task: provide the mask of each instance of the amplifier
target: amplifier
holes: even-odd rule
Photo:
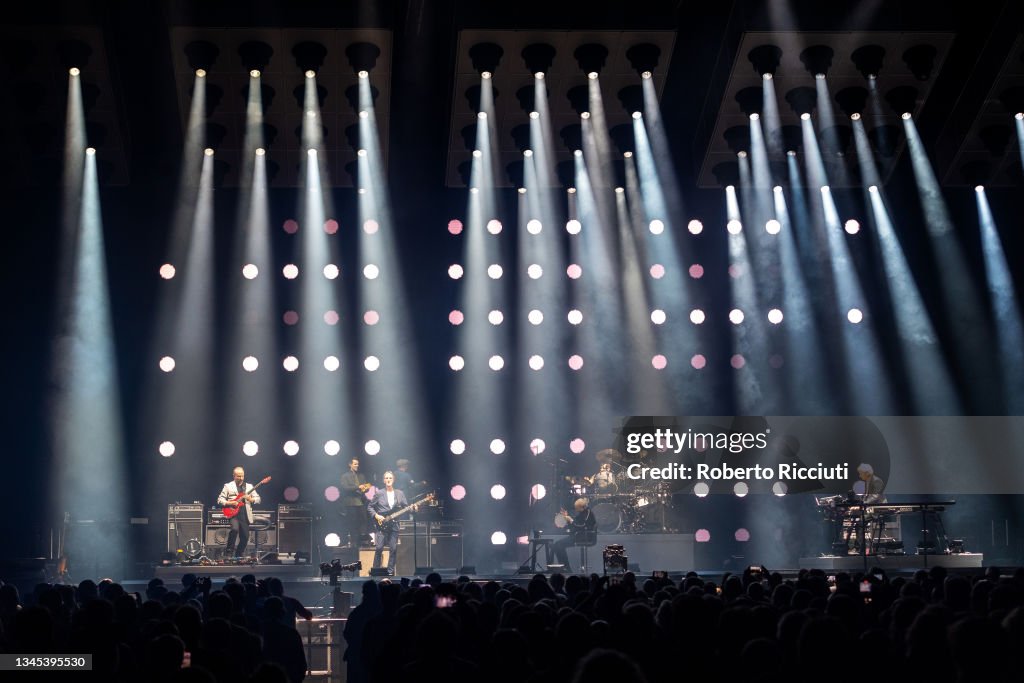
[[[308,520],[312,518],[311,506],[308,504],[279,504],[277,507],[278,518],[282,520],[287,519],[304,519]]]
[[[175,503],[168,505],[167,530],[167,552],[174,553],[183,548],[191,539],[201,540],[203,536],[203,521],[204,505],[200,503],[186,504]]]
[[[207,527],[226,527],[230,526],[231,519],[226,517],[220,509],[207,511]],[[276,512],[272,510],[254,510],[254,524],[267,525],[273,526],[276,521]]]
[[[278,553],[292,553],[301,552],[311,555],[312,545],[312,520],[308,518],[291,518],[279,516],[277,528],[278,534]]]
[[[205,540],[207,551],[224,548],[226,545],[230,527],[217,526],[211,527],[207,526]],[[270,551],[276,549],[278,544],[278,533],[276,529],[264,530],[259,531],[259,545],[261,551],[266,550]],[[251,528],[247,552],[255,551],[256,530]]]

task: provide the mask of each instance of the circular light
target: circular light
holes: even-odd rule
[[[543,273],[542,267],[538,264],[531,264],[527,269],[527,273],[530,278],[535,280],[540,278]]]
[[[652,357],[652,366],[657,370],[663,370],[667,365],[667,357],[661,354],[658,354]]]
[[[294,456],[298,454],[300,449],[299,443],[293,440],[287,440],[283,445],[283,451],[286,455],[290,456]]]
[[[860,225],[858,221],[854,219],[850,219],[845,222],[844,227],[845,231],[849,234],[853,235],[858,233],[860,229]]]
[[[284,489],[283,494],[284,499],[288,502],[296,502],[299,498],[299,489],[294,486],[289,486]],[[325,490],[325,497],[332,501],[337,500],[340,496],[340,492],[337,488],[332,486]],[[334,499],[330,498],[331,489],[333,489],[335,494]]]
[[[877,186],[873,185],[872,185],[868,187],[868,191],[873,194],[878,192],[878,190]]]
[[[532,219],[527,222],[526,227],[527,231],[531,234],[535,235],[539,234],[542,230],[542,224],[540,220]]]
[[[504,453],[506,447],[505,443],[502,439],[494,438],[490,443],[489,447],[492,453],[498,455]]]
[[[781,229],[781,225],[779,221],[775,219],[769,219],[765,225],[766,232],[770,234],[774,235],[779,233]]]
[[[734,539],[738,542],[748,542],[750,539],[750,533],[748,529],[744,528],[738,528],[734,533]]]
[[[543,80],[545,76],[544,72],[540,71],[539,71],[534,74],[536,79],[539,80]]]
[[[282,365],[284,369],[289,372],[293,372],[298,369],[299,365],[298,359],[294,356],[288,356],[283,359]]]
[[[652,278],[657,280],[663,278],[665,274],[665,267],[661,264],[653,264],[649,271]]]
[[[464,441],[460,439],[453,439],[450,444],[450,450],[453,454],[458,455],[463,454],[466,449],[466,445]]]
[[[340,366],[340,361],[336,356],[330,355],[324,359],[323,364],[324,368],[329,372],[333,372],[338,370]]]
[[[323,230],[326,234],[330,234],[332,235],[337,233],[339,228],[339,224],[337,220],[333,219],[329,219],[324,222]]]
[[[538,371],[542,369],[544,365],[544,359],[539,355],[533,355],[529,357],[528,363],[530,368],[535,371]]]
[[[580,233],[582,225],[579,220],[575,219],[569,219],[566,224],[566,231],[570,234],[574,235]]]
[[[466,490],[464,486],[457,484],[450,489],[450,495],[453,500],[459,501],[465,498],[466,494]]]
[[[652,234],[658,235],[663,233],[665,227],[663,222],[659,219],[655,219],[649,222],[649,229]]]
[[[583,153],[581,149],[575,149],[573,153],[575,157],[582,157]],[[576,189],[574,188],[570,188],[571,191]],[[569,192],[572,193],[576,193],[574,192]]]
[[[293,219],[286,219],[283,224],[282,227],[285,232],[289,234],[295,234],[298,230],[299,226],[297,221]]]
[[[785,496],[788,491],[788,487],[786,483],[781,481],[773,483],[772,490],[773,494],[779,497]]]
[[[478,113],[478,119],[485,120],[487,117],[487,113],[482,111]]]
[[[542,439],[538,438],[534,438],[530,443],[530,447],[531,451],[535,456],[543,453],[546,448],[546,443]]]
[[[341,537],[336,533],[332,532],[327,534],[324,538],[324,545],[327,547],[337,547],[341,545]]]
[[[450,234],[455,235],[461,234],[463,229],[463,225],[461,221],[457,219],[449,220],[448,226],[448,230]]]
[[[368,71],[364,70],[360,70],[357,75],[361,79],[369,78],[368,77]]]
[[[656,309],[651,312],[650,317],[652,322],[656,325],[661,325],[666,321],[667,317],[665,311],[660,309]]]
[[[195,72],[196,77],[203,78],[206,76],[206,70],[201,68],[199,68],[195,70]]]
[[[703,369],[706,365],[706,358],[701,354],[695,354],[691,359],[691,365],[693,368],[698,370]]]
[[[85,151],[87,155],[91,156],[95,156],[96,151],[94,147],[87,147]]]
[[[578,325],[582,323],[583,319],[583,315],[581,311],[577,309],[573,309],[568,312],[567,317],[568,322],[573,325]]]
[[[702,543],[709,542],[711,538],[710,532],[706,529],[701,528],[696,531],[694,537],[696,542],[700,542]]]
[[[693,309],[690,313],[689,318],[692,323],[697,325],[705,323],[706,316],[703,310],[699,309]]]
[[[243,266],[242,271],[242,275],[247,279],[251,280],[256,278],[258,274],[258,269],[255,265],[250,263]]]
[[[583,358],[577,354],[573,354],[568,360],[568,364],[570,368],[575,371],[579,370],[583,367],[584,363]]]
[[[158,451],[162,457],[168,457],[172,456],[175,452],[175,446],[173,442],[169,441],[164,441],[159,444]]]
[[[327,279],[332,280],[338,278],[340,274],[340,270],[337,265],[333,264],[327,264],[323,269],[323,274]]]
[[[787,154],[788,157],[795,157],[796,155],[796,151],[792,150],[788,150],[786,154]]]
[[[258,444],[254,440],[249,440],[244,443],[242,447],[242,451],[246,456],[251,457],[255,456],[259,450]]]
[[[491,487],[490,492],[492,499],[497,500],[501,500],[505,497],[506,493],[505,487],[500,484],[496,484]]]
[[[259,70],[257,69],[252,69],[249,73],[252,78],[259,78],[261,74]]]
[[[299,271],[298,267],[293,264],[287,264],[282,268],[282,272],[283,276],[287,279],[292,280],[298,277]]]
[[[492,355],[488,360],[488,364],[489,368],[493,371],[500,371],[504,366],[504,362],[503,358],[499,355]]]
[[[689,267],[688,272],[689,276],[693,279],[698,279],[702,278],[704,273],[704,267],[700,264],[694,264]]]
[[[531,489],[531,497],[535,500],[540,500],[545,497],[547,492],[546,487],[542,484],[537,483]]]
[[[325,442],[324,449],[325,454],[332,456],[336,456],[340,452],[341,448],[340,443],[336,440],[331,439]]]
[[[582,275],[582,269],[580,265],[576,264],[570,264],[567,268],[567,276],[571,279],[575,280],[580,278]]]
[[[481,73],[481,77],[486,80],[486,79],[490,79],[492,75],[490,71],[484,71]]]
[[[570,451],[576,454],[582,453],[585,449],[586,445],[583,439],[578,437],[571,440],[569,445]]]
[[[324,313],[323,318],[325,323],[332,326],[337,324],[339,322],[340,318],[339,314],[333,310],[329,310]]]
[[[311,157],[313,157],[317,155],[317,151],[315,148],[311,148],[307,150],[307,155]],[[311,115],[314,113],[310,112],[308,113]]]
[[[910,112],[906,112],[901,115],[902,120],[910,120],[911,118],[911,114]]]
[[[730,321],[734,324],[739,324],[743,322],[744,318],[743,312],[739,309],[732,309],[729,313],[728,317]]]
[[[699,482],[694,485],[693,491],[696,496],[702,498],[707,496],[710,492],[710,486],[705,482]]]
[[[977,194],[978,193],[983,193],[984,191],[984,186],[982,185],[978,185],[974,188]]]
[[[366,234],[374,234],[378,232],[379,228],[379,224],[376,220],[372,219],[367,219],[363,224],[363,229]]]
[[[820,190],[822,194],[826,194],[830,193],[830,187],[827,185],[823,185]]]
[[[367,119],[368,117],[368,111],[364,110],[360,110],[358,115],[360,119]]]
[[[543,321],[544,316],[540,310],[536,309],[532,309],[527,316],[528,321],[533,325],[540,325]]]
[[[257,148],[255,151],[256,156],[264,156],[265,154],[265,149],[261,147],[262,148]]]
[[[768,321],[772,324],[777,324],[781,323],[784,317],[783,312],[777,308],[773,308],[769,310],[767,315]]]
[[[539,119],[539,112],[533,111],[532,110],[529,114],[529,118],[533,120],[535,120]]]
[[[464,368],[465,364],[464,358],[459,355],[452,355],[449,360],[449,366],[451,370],[456,371],[460,371]]]
[[[768,81],[773,79],[773,74],[769,72],[766,72],[762,74],[763,81],[764,80]]]
[[[740,354],[734,354],[730,359],[730,365],[735,369],[740,369],[744,367],[746,362],[744,357]]]
[[[859,324],[863,319],[863,312],[858,308],[851,308],[847,314],[847,318],[849,322],[855,324]]]
[[[502,324],[503,320],[503,315],[501,311],[497,310],[491,310],[487,316],[489,323],[495,326]]]
[[[623,153],[623,157],[628,159],[632,158],[633,154],[632,152],[627,150]]]
[[[379,369],[380,365],[380,361],[378,357],[371,355],[364,358],[364,368],[368,371],[373,372]]]
[[[800,114],[800,119],[803,121],[809,121],[811,117],[810,113],[804,113]]]
[[[373,280],[378,277],[380,272],[378,267],[374,264],[368,264],[364,267],[363,272],[365,279]]]
[[[495,531],[491,536],[491,541],[492,545],[505,545],[507,541],[506,534],[500,531]]]
[[[503,274],[503,270],[501,266],[497,264],[491,264],[487,269],[487,275],[492,279],[500,279]]]
[[[525,187],[521,187],[517,189],[517,192],[522,195],[526,194],[527,193],[527,189]]]
[[[316,74],[315,71],[310,69],[305,71],[305,77],[310,79],[315,78]]]
[[[751,113],[749,117],[751,121],[758,121],[759,119],[759,114],[755,112],[756,113]]]
[[[576,194],[576,188],[574,187],[570,187],[568,188],[567,189],[567,194],[572,195]]]
[[[581,113],[581,119],[584,120],[589,120],[591,114],[587,111],[585,111]]]
[[[688,229],[690,233],[696,235],[701,233],[703,229],[703,223],[699,220],[693,219],[688,222]]]
[[[175,366],[175,361],[173,357],[169,356],[163,356],[159,361],[159,366],[161,370],[168,373],[174,370]]]
[[[448,319],[451,324],[457,326],[462,324],[464,321],[464,317],[463,313],[459,310],[456,309],[449,312]]]
[[[744,482],[741,481],[734,484],[733,489],[734,494],[738,497],[745,497],[749,492],[749,486]]]
[[[641,78],[646,80],[652,78],[652,72],[650,71],[645,71],[641,73]]]
[[[487,222],[486,227],[487,230],[490,234],[495,235],[499,234],[502,230],[503,227],[501,221],[496,219],[492,219]]]
[[[737,153],[737,157],[741,159],[745,159],[747,156],[747,152],[745,151],[740,151]]]
[[[455,280],[459,279],[463,276],[464,272],[462,266],[458,264],[454,264],[449,266],[448,270],[448,274],[450,278]]]
[[[357,152],[357,156],[360,157],[366,157],[367,153],[365,149],[358,149]]]
[[[245,371],[249,372],[253,372],[258,369],[259,364],[257,358],[251,355],[250,355],[243,358],[242,362],[242,366]]]
[[[364,451],[367,455],[371,455],[371,456],[379,454],[381,450],[381,445],[379,441],[371,439],[367,441],[364,445]]]
[[[827,76],[823,73],[819,73],[821,72],[815,74],[815,79],[818,80],[824,80]]]
[[[532,157],[533,153],[531,149],[527,149],[523,151],[523,153],[524,157],[528,157],[526,158]]]
[[[856,112],[853,112],[850,117],[852,121],[859,121],[861,118],[861,114]]]
[[[1015,115],[1015,119],[1019,121],[1024,120],[1024,112],[1017,112]]]
[[[210,157],[212,157],[215,153],[213,148],[205,148],[204,151],[204,155]]]
[[[642,113],[639,111],[634,111],[631,116],[635,120],[640,120],[642,117]]]
[[[742,224],[739,220],[735,219],[730,219],[727,224],[727,229],[730,234],[739,234],[742,230]]]

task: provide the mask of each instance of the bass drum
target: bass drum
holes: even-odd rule
[[[610,500],[604,500],[593,504],[592,511],[597,522],[596,527],[598,533],[613,533],[619,530],[622,521],[619,506],[617,502]]]

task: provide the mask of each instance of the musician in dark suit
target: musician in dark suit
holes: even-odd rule
[[[366,508],[376,522],[375,547],[373,567],[378,569],[381,565],[383,549],[386,543],[389,550],[388,569],[390,574],[394,575],[397,557],[398,531],[398,524],[396,520],[384,521],[385,517],[394,511],[405,507],[409,504],[402,490],[394,488],[395,476],[390,470],[385,472],[383,477],[384,489],[379,490]]]
[[[568,548],[574,546],[578,541],[582,543],[587,535],[591,535],[596,531],[597,520],[589,506],[589,501],[585,498],[578,498],[574,504],[574,516],[570,517],[563,509],[561,512],[569,522],[568,535],[552,545],[552,552],[555,562],[563,565],[570,571],[568,560]]]
[[[365,512],[366,500],[364,494],[370,488],[370,484],[366,477],[359,471],[360,463],[359,458],[351,458],[349,465],[349,470],[340,476],[341,494],[340,500],[344,531],[349,538],[345,541],[353,548],[359,548],[361,538],[366,532],[367,521]]]
[[[218,497],[218,506],[236,508],[244,503],[244,514],[240,512],[230,519],[231,529],[229,533],[225,550],[225,557],[243,556],[248,542],[250,524],[254,521],[253,510],[253,505],[261,502],[260,496],[253,485],[245,482],[245,475],[243,467],[236,467],[233,471],[233,480],[224,485]],[[242,491],[246,494],[241,501],[235,500]],[[236,538],[238,543],[236,552]]]

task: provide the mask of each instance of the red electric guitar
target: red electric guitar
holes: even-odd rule
[[[228,506],[223,507],[222,510],[224,516],[229,519],[235,516],[244,508],[246,492],[239,492],[233,500],[238,502],[238,505],[234,507]],[[254,486],[252,490],[247,493],[250,493],[271,480],[271,476],[267,476]]]

